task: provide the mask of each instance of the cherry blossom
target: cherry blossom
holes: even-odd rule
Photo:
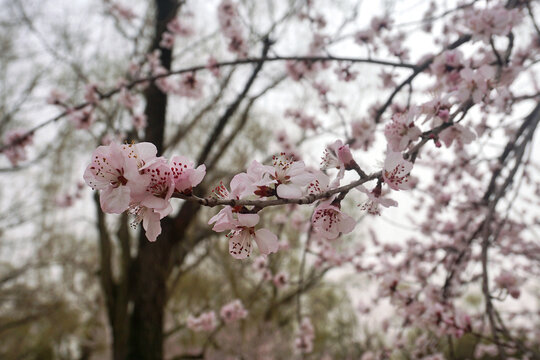
[[[78,129],[88,129],[95,121],[95,117],[94,112],[92,107],[88,106],[78,110],[71,109],[67,112],[69,112],[69,119],[74,125]]]
[[[189,73],[182,75],[180,80],[177,85],[170,90],[177,95],[189,98],[200,98],[203,94],[203,84],[199,80],[194,73]],[[167,86],[164,87],[167,88]]]
[[[222,0],[218,8],[218,20],[223,34],[229,41],[228,50],[237,54],[241,57],[246,57],[248,52],[247,43],[244,37],[241,22],[238,16],[238,11],[235,3],[231,0]]]
[[[220,316],[226,324],[231,323],[247,317],[248,311],[244,307],[242,303],[239,299],[237,299],[223,306],[220,311]]]
[[[314,231],[321,236],[327,239],[336,239],[339,235],[351,233],[356,225],[356,221],[350,216],[341,211],[338,203],[334,202],[334,198],[331,198],[320,203],[315,209],[311,220]]]
[[[217,325],[217,321],[216,316],[214,311],[210,311],[201,314],[197,317],[190,315],[187,320],[187,327],[192,330],[196,332],[210,332],[214,330]]]
[[[336,140],[335,142],[327,146],[324,152],[321,163],[321,169],[324,170],[333,168],[337,168],[339,171],[336,178],[331,185],[333,187],[338,186],[341,179],[343,179],[346,170],[356,169],[358,166],[353,157],[348,144],[343,144],[342,140]]]
[[[359,205],[361,209],[366,211],[370,214],[375,215],[381,215],[380,206],[387,207],[394,207],[398,205],[397,201],[384,197],[382,193],[382,187],[380,183],[370,192],[365,186],[361,185],[355,188],[368,195],[368,200],[364,203]]]
[[[479,9],[475,9],[472,11],[466,12],[465,19],[467,27],[471,30],[474,35],[474,38],[481,40],[486,43],[489,43],[490,37],[493,35],[506,35],[520,20],[519,12],[515,9],[506,9],[502,4],[498,4],[489,8]]]
[[[167,25],[167,30],[174,35],[184,37],[188,37],[192,35],[193,35],[194,31],[191,27],[186,25],[179,20],[181,19],[175,18],[174,19],[170,21]]]
[[[417,140],[421,134],[421,130],[414,124],[414,120],[418,112],[418,108],[413,108],[404,113],[393,114],[392,121],[385,126],[384,133],[389,145],[390,149],[395,152],[399,152],[405,150],[409,145],[411,143]]]
[[[320,125],[316,118],[312,116],[306,114],[300,109],[289,109],[285,111],[285,116],[294,119],[298,126],[305,130],[317,130]]]
[[[329,183],[330,185],[330,179],[326,174],[321,171],[318,170],[313,172],[314,176],[314,180],[308,184],[307,190],[308,194],[320,194],[326,191],[330,188]]]
[[[64,92],[60,90],[56,89],[52,89],[49,94],[49,95],[46,100],[48,104],[55,105],[64,105],[68,99],[68,95]]]
[[[393,190],[405,190],[409,188],[409,176],[414,164],[404,159],[401,153],[392,151],[388,149],[386,158],[384,163],[382,175],[385,183]]]
[[[95,190],[101,190],[100,199],[101,208],[108,213],[122,213],[129,207],[131,198],[131,191],[139,193],[144,191],[150,182],[149,178],[140,176],[137,161],[135,147],[132,151],[132,156],[123,151],[122,147],[114,142],[107,146],[101,146],[96,149],[92,156],[92,161],[85,170],[84,179],[88,186]],[[151,146],[154,145],[146,143]]]
[[[175,192],[190,193],[193,187],[197,186],[203,179],[206,173],[206,168],[204,164],[200,165],[196,168],[194,168],[194,163],[186,157],[182,156],[173,156],[170,161],[170,167],[174,183]]]
[[[313,343],[315,336],[314,329],[310,319],[306,317],[304,317],[301,322],[299,332],[296,338],[295,343],[296,347],[300,352],[305,353],[309,353],[313,351]]]
[[[25,147],[32,144],[32,135],[23,130],[19,129],[16,129],[8,131],[4,134],[4,146],[9,146],[3,152],[13,166],[17,166],[21,162],[26,160],[27,156]]]
[[[154,208],[141,205],[141,203],[134,203],[129,206],[128,212],[135,217],[131,224],[132,227],[136,227],[141,221],[145,232],[145,234],[148,240],[152,242],[156,241],[158,236],[161,234],[161,225],[160,220],[166,216],[169,215],[173,208],[169,205],[163,208]]]
[[[247,226],[248,227],[252,227],[259,223],[259,215],[255,214],[246,214],[240,213],[235,209],[230,206],[225,206],[221,211],[210,219],[208,223],[210,224],[214,224],[213,231],[220,232],[228,230],[232,230],[238,228]]]
[[[276,192],[278,197],[289,199],[298,198],[303,195],[302,187],[309,184],[313,179],[313,175],[306,171],[304,161],[294,161],[286,156],[286,154],[282,153],[278,156],[273,156],[273,163],[274,173],[270,176],[277,181]]]
[[[266,197],[274,195],[276,194],[269,186],[276,183],[276,181],[273,176],[275,173],[274,167],[270,166],[264,165],[255,160],[253,160],[246,170],[246,172],[235,175],[231,181],[231,188],[238,198],[255,194],[260,197]]]
[[[494,279],[497,286],[502,289],[506,289],[511,296],[516,299],[520,297],[519,281],[516,276],[507,271],[501,271],[501,273]]]
[[[375,122],[370,119],[362,119],[351,122],[352,134],[352,140],[350,144],[350,149],[359,149],[368,150],[371,146],[375,140],[376,126]]]
[[[288,276],[287,274],[283,272],[280,272],[274,276],[272,281],[277,288],[281,288],[285,286],[288,282]]]
[[[266,255],[277,252],[279,247],[278,243],[277,236],[267,229],[262,229],[256,230],[252,227],[248,227],[244,226],[231,231],[227,236],[229,239],[229,252],[235,259],[244,259],[250,256],[252,249],[252,241],[255,240],[259,249],[260,253]]]
[[[255,214],[245,214],[234,212],[232,207],[227,206],[216,215],[210,219],[209,224],[215,223],[213,230],[219,232],[231,230],[227,237],[229,240],[229,252],[235,259],[244,259],[250,256],[252,249],[252,244],[253,240],[257,243],[260,253],[266,255],[277,252],[279,247],[276,235],[266,229],[254,230],[259,221],[259,215]]]
[[[457,96],[460,101],[466,101],[470,96],[475,103],[480,103],[484,98],[484,97],[489,95],[495,75],[495,68],[488,65],[482,65],[481,67],[475,70],[469,68],[465,68],[459,72],[462,80],[457,91]]]
[[[443,141],[446,147],[450,147],[455,140],[460,146],[466,144],[470,144],[476,137],[474,132],[468,128],[459,124],[455,124],[455,125],[444,130],[439,134],[439,138]]]

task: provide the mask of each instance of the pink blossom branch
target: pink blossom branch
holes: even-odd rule
[[[464,118],[470,108],[475,104],[469,99],[468,101],[461,105],[459,109],[454,112],[450,117],[448,121],[439,126],[427,131],[423,132],[421,136],[422,140],[418,143],[406,153],[404,155],[404,159],[410,159],[410,161],[414,163],[418,154],[420,150],[428,141],[433,140],[444,130],[454,125],[454,120],[461,112],[462,114],[460,120]]]
[[[414,72],[410,76],[397,86],[388,98],[386,102],[379,108],[375,116],[375,123],[379,123],[382,115],[386,110],[392,103],[394,98],[399,92],[404,87],[411,84],[414,79],[421,73],[428,69],[431,64],[434,60],[435,56],[428,59],[421,64],[414,67]],[[472,39],[472,36],[468,34],[460,36],[460,38],[445,48],[444,51],[449,50],[455,49]]]
[[[203,206],[212,207],[224,205],[234,206],[253,206],[258,209],[261,209],[266,207],[283,205],[288,204],[296,204],[300,205],[313,203],[318,200],[328,198],[335,194],[347,192],[356,187],[367,182],[381,177],[382,173],[380,171],[361,178],[346,185],[339,187],[317,194],[311,194],[300,198],[292,199],[286,199],[282,198],[266,200],[231,199],[219,199],[211,197],[204,197],[204,198],[193,195],[188,195],[180,193],[174,193],[173,197],[178,198],[197,203]]]
[[[287,61],[298,61],[319,62],[330,61],[360,63],[389,66],[412,69],[416,71],[418,65],[367,58],[342,57],[336,56],[276,56],[270,57],[262,56],[264,57],[239,59],[217,63],[211,66],[219,68],[224,67],[268,62]],[[125,85],[117,87],[107,92],[103,93],[97,92],[99,101],[107,99],[115,95],[120,92],[122,88],[131,89],[138,85],[149,81],[153,81],[174,75],[197,72],[203,70],[208,70],[208,65],[198,65],[190,67],[137,79]],[[59,120],[73,111],[82,109],[90,105],[96,105],[89,102],[84,102],[67,109],[55,116],[39,124],[32,128],[23,136],[21,141],[30,136],[40,129]],[[19,144],[15,142],[0,146],[0,152]]]

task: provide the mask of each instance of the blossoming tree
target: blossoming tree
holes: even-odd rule
[[[100,83],[86,78],[82,101],[57,90],[50,91],[49,102],[59,113],[29,128],[6,130],[1,151],[14,167],[29,161],[27,153],[45,127],[62,122],[93,136],[94,146],[82,178],[88,186],[99,193],[96,216],[100,255],[100,282],[112,335],[112,352],[115,359],[162,359],[167,335],[166,308],[175,284],[197,260],[197,247],[205,240],[227,242],[229,256],[251,268],[275,293],[267,315],[295,299],[296,353],[304,357],[313,352],[317,331],[313,324],[317,315],[302,305],[302,295],[330,269],[347,268],[379,284],[376,294],[366,295],[360,312],[380,318],[380,307],[391,307],[399,320],[383,322],[391,340],[363,352],[362,359],[412,358],[417,359],[465,358],[457,344],[464,335],[473,339],[476,359],[488,354],[496,358],[540,358],[537,312],[529,306],[533,298],[526,281],[539,276],[538,207],[540,184],[533,137],[540,119],[537,63],[540,55],[540,29],[535,16],[540,11],[537,3],[525,0],[459,2],[450,6],[431,1],[419,21],[407,22],[390,4],[364,20],[362,2],[352,1],[337,5],[327,1],[241,2],[226,0],[203,5],[188,1],[156,0],[146,11],[111,0],[102,4],[134,51],[121,76]],[[175,326],[206,335],[205,345],[177,358],[207,358],[220,332],[235,323],[249,319],[252,303],[227,298],[220,308],[197,309]],[[295,255],[295,267],[269,270],[273,258],[289,251]],[[380,224],[388,212],[398,222],[406,222],[413,232],[389,231]],[[464,299],[475,286],[481,294],[482,304],[475,310],[462,305]],[[247,127],[258,133],[253,151],[246,151]],[[522,300],[517,310],[505,306],[509,297]],[[294,253],[284,234],[288,232],[300,249]],[[264,108],[268,109],[263,122],[253,114]],[[112,119],[107,106],[115,106],[119,115]],[[106,222],[118,224],[115,235]],[[174,118],[177,111],[183,115],[181,122]],[[275,295],[287,286],[290,291]]]

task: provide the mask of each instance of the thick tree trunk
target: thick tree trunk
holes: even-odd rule
[[[161,360],[163,356],[163,336],[164,314],[166,302],[166,283],[169,273],[169,266],[171,250],[170,243],[167,239],[171,236],[170,220],[163,218],[162,223],[163,232],[157,242],[149,242],[142,232],[139,241],[139,253],[131,271],[133,288],[133,310],[131,314],[129,348],[128,359],[147,360]]]
[[[163,356],[163,326],[167,294],[166,289],[171,253],[171,235],[172,223],[168,218],[161,221],[162,233],[156,242],[149,242],[141,229],[139,239],[138,252],[129,271],[130,291],[133,306],[129,323],[129,337],[127,355],[127,359],[148,360],[161,360]],[[155,84],[151,84],[145,92],[146,104],[145,113],[148,119],[145,140],[154,143],[158,150],[158,155],[162,154],[164,143],[164,133],[166,122],[167,95],[157,88]],[[159,43],[169,21],[175,16],[182,1],[176,0],[155,0],[155,29],[152,50],[157,49],[161,51],[161,62],[164,69],[171,70],[172,50],[160,48]]]

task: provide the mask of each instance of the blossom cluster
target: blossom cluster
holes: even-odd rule
[[[174,192],[189,194],[194,186],[199,185],[206,173],[206,169],[203,164],[195,168],[192,161],[182,156],[174,156],[168,161],[163,157],[157,157],[157,149],[153,144],[145,142],[136,144],[128,144],[120,145],[114,142],[106,146],[99,146],[93,153],[91,162],[87,167],[84,174],[84,180],[92,189],[101,191],[100,198],[101,207],[104,212],[117,214],[128,211],[135,216],[134,226],[142,221],[148,239],[153,242],[161,232],[160,220],[172,211],[170,200]]]
[[[305,353],[309,353],[313,351],[313,343],[315,336],[314,328],[309,318],[304,317],[301,322],[299,332],[296,338],[295,343],[296,347],[300,352]]]
[[[228,50],[235,53],[241,57],[246,57],[248,53],[247,43],[243,33],[242,25],[236,4],[230,0],[222,0],[218,8],[218,21],[223,34],[228,40]]]
[[[189,315],[187,319],[187,327],[195,332],[212,332],[218,325],[218,320],[215,311],[209,311],[202,313],[198,316]],[[245,318],[247,317],[248,313],[241,301],[236,299],[222,306],[220,310],[220,317],[224,324],[230,324]]]
[[[27,159],[26,148],[27,146],[32,144],[32,135],[25,132],[25,131],[18,129],[14,129],[16,130],[7,131],[4,136],[4,143],[7,147],[3,152],[10,162],[14,166],[18,165],[18,163]]]

